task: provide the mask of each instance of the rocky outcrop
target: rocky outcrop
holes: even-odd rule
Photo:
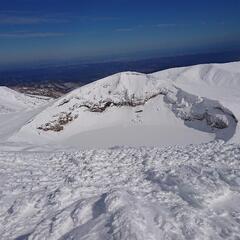
[[[74,118],[71,113],[62,112],[56,119],[43,125],[37,128],[40,130],[47,131],[52,131],[59,132],[63,130],[64,129],[64,125],[69,124],[67,123],[74,121],[72,120],[78,116],[74,116]]]
[[[159,95],[165,95],[169,92],[168,91],[167,89],[162,89],[157,93],[149,95],[142,99],[137,97],[133,94],[130,99],[128,95],[121,101],[115,101],[109,98],[105,100],[100,101],[97,103],[90,102],[76,103],[72,106],[68,108],[67,112],[62,112],[58,115],[57,115],[53,117],[58,119],[55,119],[37,128],[40,129],[38,130],[59,132],[63,130],[65,125],[71,122],[79,116],[76,113],[73,117],[73,113],[77,110],[81,108],[85,108],[89,111],[95,113],[100,113],[104,112],[107,108],[115,106],[116,107],[122,107],[126,106],[131,107],[135,107],[143,105],[148,101],[153,98],[157,97]],[[76,98],[68,99],[63,99],[58,106],[58,107],[62,107],[64,105],[70,105],[72,99],[82,102],[78,97],[74,97]]]

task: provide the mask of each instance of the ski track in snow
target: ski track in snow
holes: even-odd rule
[[[159,148],[125,148],[117,147],[107,150],[98,150],[50,152],[0,152],[0,235],[2,240],[13,239],[21,240],[28,239],[80,239],[84,240],[93,239],[126,239],[144,240],[167,239],[240,239],[240,146],[236,144],[225,144],[221,140],[209,143],[184,147],[179,146]]]

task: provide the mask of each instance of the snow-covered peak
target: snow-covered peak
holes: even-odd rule
[[[16,136],[19,139],[28,137],[37,141],[57,141],[85,145],[90,143],[91,147],[95,147],[93,143],[95,139],[98,145],[108,139],[106,146],[119,145],[146,145],[183,144],[196,143],[219,139],[229,140],[237,137],[239,132],[238,123],[240,119],[240,112],[238,104],[240,100],[240,82],[239,71],[234,68],[239,69],[240,63],[231,63],[227,64],[211,64],[171,69],[151,74],[145,74],[133,72],[124,72],[115,74],[79,88],[60,98],[37,115],[30,123],[26,124]],[[98,140],[105,135],[104,141]]]
[[[105,102],[110,101],[119,104],[122,102],[130,101],[132,100],[141,101],[145,99],[150,98],[154,95],[158,94],[161,91],[163,91],[166,84],[160,81],[156,81],[155,77],[149,75],[133,72],[121,72],[113,75],[89,84],[75,90],[63,97],[57,102],[56,102],[54,106],[59,105],[64,102],[69,101],[75,98],[79,100],[83,103],[87,103],[98,104],[101,102]]]
[[[174,86],[178,86],[187,91],[196,95],[212,98],[216,97],[216,101],[221,96],[226,98],[227,97],[231,98],[233,93],[238,93],[240,88],[240,62],[232,62],[234,63],[220,64],[205,64],[187,67],[169,69],[151,74],[145,74],[134,72],[121,72],[94,82],[77,89],[66,95],[61,99],[70,99],[76,97],[83,100],[95,102],[105,101],[109,99],[119,101],[125,98],[145,99],[152,95],[158,94],[162,89],[170,89]]]

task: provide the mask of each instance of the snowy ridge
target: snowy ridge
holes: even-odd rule
[[[115,239],[119,240],[172,239],[236,239],[240,237],[240,209],[239,205],[240,197],[240,171],[239,167],[240,153],[240,146],[225,144],[221,142],[214,142],[195,146],[181,147],[151,148],[118,148],[106,150],[49,153],[5,152],[0,153],[0,167],[1,185],[0,210],[1,214],[0,233],[2,239],[55,239],[95,239],[102,240]]]
[[[213,64],[199,65],[188,67],[170,69],[152,74],[154,77],[167,79],[172,82],[180,88],[192,94],[199,96],[206,97],[211,99],[218,100],[224,105],[237,115],[238,119],[240,119],[239,111],[236,105],[239,101],[240,75],[240,62],[230,62],[232,63],[220,64]]]
[[[231,140],[238,141],[240,134],[238,123],[240,119],[240,111],[238,105],[240,98],[240,74],[239,70],[240,63],[230,63],[228,64],[216,64],[200,65],[191,67],[171,69],[148,75],[132,72],[119,73],[79,88],[61,98],[36,116],[32,122],[23,127],[14,139],[30,137],[38,142],[59,142],[84,145],[81,135],[86,139],[91,139],[95,130],[98,139],[104,130],[111,139],[113,133],[121,137],[123,141],[114,140],[112,144],[108,142],[100,147],[107,147],[121,144],[124,140],[125,131],[133,131],[133,134],[137,135],[136,139],[142,139],[145,134],[139,136],[138,132],[149,132],[149,126],[154,133],[154,144],[169,145],[170,139],[164,143],[161,136],[164,128],[175,128],[183,138],[176,141],[174,136],[171,144],[180,144],[185,139],[194,138],[196,143],[206,142],[215,139]],[[145,145],[145,142],[139,141],[138,145]],[[127,130],[120,131],[120,127]],[[93,144],[89,147],[98,147]],[[196,135],[200,135],[197,141]],[[186,144],[192,143],[187,140]],[[137,141],[133,139],[132,143]]]

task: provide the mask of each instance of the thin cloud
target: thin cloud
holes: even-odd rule
[[[114,30],[117,32],[130,32],[144,28],[148,28],[152,26],[145,26],[140,24],[140,25],[134,27],[126,28],[120,28]],[[160,23],[162,24],[157,24],[151,27],[164,28],[169,28],[174,27],[183,26],[183,23],[182,25],[178,24],[170,23]]]
[[[162,24],[158,24],[155,26],[159,28],[163,28],[174,27],[181,26],[181,24],[169,23],[160,23]]]
[[[101,16],[97,17],[91,17],[93,18],[89,17],[94,21],[109,21],[120,20],[120,18],[118,17],[104,16]]]
[[[48,19],[42,18],[30,17],[26,17],[10,16],[0,16],[0,24],[5,25],[14,25],[31,24],[38,24],[48,22]]]
[[[104,23],[105,22],[111,22],[116,21],[122,19],[118,17],[106,16],[87,16],[89,15],[82,16],[74,15],[76,16],[72,16],[70,17],[74,20],[80,21],[86,23],[84,22],[89,22],[93,23],[98,22]]]
[[[155,27],[162,28],[180,27],[187,27],[198,26],[213,25],[213,24],[216,25],[223,25],[226,23],[223,21],[212,23],[204,21],[199,21],[201,22],[183,23],[162,23],[155,25]]]
[[[134,30],[133,28],[120,28],[115,30],[117,32],[130,32]]]
[[[67,35],[66,33],[58,32],[29,32],[19,31],[17,32],[4,32],[0,33],[0,38],[40,38],[55,37],[59,37]]]
[[[0,9],[0,25],[31,25],[35,24],[54,23],[63,23],[77,21],[90,22],[104,22],[120,20],[120,18],[119,17],[111,16],[90,16],[76,15],[69,12],[56,13],[52,13],[50,16],[38,11],[1,11]]]
[[[24,15],[24,16],[16,14],[15,15],[12,13],[1,13],[0,11],[0,25],[30,25],[48,23],[60,23],[69,22],[69,19],[64,19],[52,17],[42,16],[28,16]]]

